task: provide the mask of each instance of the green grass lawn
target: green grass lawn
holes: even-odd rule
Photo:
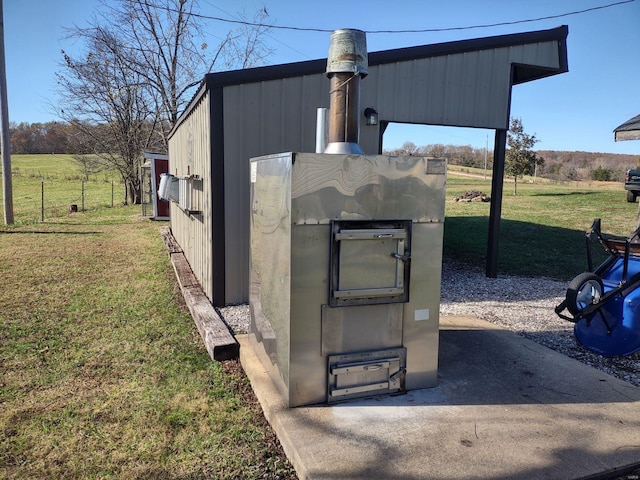
[[[518,195],[513,195],[513,182],[509,179],[505,180],[499,241],[498,274],[542,275],[568,280],[587,268],[584,233],[595,218],[601,218],[604,232],[625,236],[629,235],[635,228],[637,205],[627,203],[622,184],[611,182],[555,182],[545,179],[526,177],[518,182]],[[14,155],[12,159],[15,225],[25,225],[66,216],[70,205],[74,204],[89,211],[121,204],[125,194],[116,174],[107,171],[91,176],[83,182],[82,167],[71,155]],[[484,170],[450,165],[448,178],[445,231],[445,254],[482,268],[486,268],[489,209],[489,203],[454,203],[453,197],[467,190],[479,190],[491,195],[491,171],[484,179]],[[597,261],[601,260],[603,251],[596,245],[594,249]]]
[[[597,182],[586,183],[570,182],[537,182],[519,182],[517,196],[513,196],[513,183],[505,182],[504,189],[499,240],[498,273],[534,276],[545,276],[567,280],[587,269],[585,233],[595,218],[601,218],[604,233],[627,236],[635,229],[638,205],[627,203],[622,184]],[[448,175],[444,248],[445,254],[484,268],[486,264],[490,203],[467,202],[453,202],[455,196],[469,190],[476,190],[491,194],[490,179],[457,176],[453,173]],[[598,245],[594,245],[594,251],[601,260],[605,251]]]
[[[85,176],[79,163],[70,155],[12,155],[12,180],[14,219],[16,224],[26,224],[63,216],[67,214],[70,205],[75,204],[81,210],[93,210],[122,203],[124,198],[124,189],[117,172],[106,170],[98,174]],[[3,198],[0,198],[0,207],[4,209]]]
[[[294,478],[294,474],[264,417],[238,362],[215,363],[210,359],[179,292],[170,262],[159,232],[160,224],[140,218],[139,207],[117,207],[70,215],[43,223],[0,229],[0,274],[4,282],[0,294],[0,478],[7,479],[171,479],[235,479]]]

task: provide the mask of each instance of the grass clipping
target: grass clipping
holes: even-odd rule
[[[120,208],[105,216],[73,215],[54,223],[0,230],[0,270],[5,286],[0,292],[0,478],[274,478],[296,478],[271,430],[265,421],[241,367],[235,362],[219,363],[211,362],[180,296],[156,223],[140,220],[132,208]]]

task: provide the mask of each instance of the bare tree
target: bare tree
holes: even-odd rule
[[[217,66],[250,66],[260,62],[270,52],[261,41],[268,28],[262,24],[267,15],[266,8],[259,11],[253,21],[242,25],[238,30],[226,33],[218,46],[210,50],[203,33],[204,17],[196,14],[197,0],[119,0],[112,2],[102,1],[101,10],[91,21],[88,27],[69,29],[69,38],[79,40],[85,45],[85,52],[76,58],[63,51],[62,71],[57,75],[61,100],[60,117],[70,122],[92,142],[94,153],[104,158],[119,171],[126,186],[128,201],[137,203],[140,199],[139,168],[143,149],[166,150],[167,135],[204,75]]]
[[[64,69],[57,75],[61,101],[65,107],[59,114],[80,132],[91,146],[94,153],[119,172],[126,188],[126,201],[133,203],[140,203],[140,181],[138,171],[139,158],[142,151],[151,145],[154,131],[153,125],[158,122],[158,114],[154,107],[154,98],[144,86],[144,79],[129,68],[129,61],[117,36],[105,28],[94,28],[88,42],[88,52],[84,58],[73,59],[63,51]]]
[[[121,0],[115,6],[102,0],[105,10],[101,21],[110,21],[116,33],[128,50],[129,66],[156,95],[158,101],[157,108],[165,121],[163,138],[166,143],[166,130],[172,128],[181,112],[190,99],[194,87],[200,83],[205,73],[216,69],[247,68],[262,62],[271,52],[262,41],[269,28],[263,24],[268,12],[262,7],[249,22],[242,14],[239,27],[224,34],[219,44],[213,48],[207,43],[203,25],[204,18],[194,13],[198,6],[196,0]]]
[[[227,43],[228,47],[223,52],[225,59],[225,64],[230,68],[242,68],[242,69],[254,67],[260,64],[272,53],[272,49],[267,46],[263,40],[265,34],[269,32],[269,27],[264,24],[268,14],[266,7],[264,7],[255,13],[250,20],[244,12],[240,13],[241,26],[229,34],[227,38]]]
[[[104,170],[104,164],[103,160],[99,157],[94,155],[74,154],[73,153],[72,157],[78,164],[82,168],[83,177],[88,180],[92,175],[96,175]]]
[[[420,154],[420,148],[411,141],[405,141],[400,148],[397,148],[388,152],[388,153],[392,155],[411,156]]]

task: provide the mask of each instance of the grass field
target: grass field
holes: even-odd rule
[[[587,269],[586,256],[585,233],[595,218],[602,218],[602,229],[609,234],[628,236],[635,228],[639,205],[627,203],[622,184],[598,182],[585,183],[573,182],[550,182],[538,179],[535,183],[519,181],[517,197],[513,195],[513,183],[505,182],[504,189],[499,240],[498,268],[499,274],[516,274],[532,276],[545,276],[567,280]],[[491,195],[490,179],[460,175],[453,171],[448,176],[444,248],[447,255],[458,258],[467,263],[484,266],[486,262],[490,204],[475,202],[454,202],[453,197],[469,190],[477,190]],[[602,258],[604,251],[599,245],[594,245],[594,252]]]
[[[259,479],[292,478],[292,472],[256,401],[247,380],[237,362],[215,363],[209,358],[179,292],[159,230],[160,224],[140,218],[139,207],[107,208],[32,225],[0,229],[0,274],[4,282],[0,294],[0,478],[7,479],[137,479],[236,479]]]
[[[80,209],[91,210],[123,203],[124,197],[124,188],[116,171],[106,171],[86,177],[83,173],[81,165],[70,155],[12,155],[12,183],[15,224],[26,224],[63,216],[67,214],[70,205],[75,204]],[[0,207],[4,209],[3,198],[0,198]]]

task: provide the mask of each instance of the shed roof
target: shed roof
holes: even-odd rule
[[[636,115],[638,116],[633,117],[614,129],[614,135],[615,141],[632,140],[640,140],[640,115]]]
[[[555,40],[564,42],[568,34],[568,26],[562,26],[554,29],[496,36],[456,41],[372,52],[368,53],[368,64],[372,66],[398,62],[484,50],[509,47]],[[210,85],[228,85],[268,80],[310,74],[323,73],[326,69],[326,58],[307,61],[224,72],[210,73],[205,76],[205,81]],[[568,71],[566,51],[561,44],[560,49],[563,58],[559,69],[551,69],[528,65],[517,65],[513,84],[523,83],[559,73]]]
[[[552,29],[463,40],[403,48],[368,53],[368,66],[374,66],[459,54],[463,54],[485,50],[514,47],[545,42],[557,41],[559,64],[555,67],[527,64],[513,64],[511,84],[515,85],[562,73],[568,72],[568,66],[566,50],[566,39],[568,35],[568,27],[565,25]],[[207,90],[228,86],[325,73],[326,67],[326,58],[314,60],[246,69],[211,73],[206,74],[197,92],[177,122],[174,130],[188,115],[199,99]]]

